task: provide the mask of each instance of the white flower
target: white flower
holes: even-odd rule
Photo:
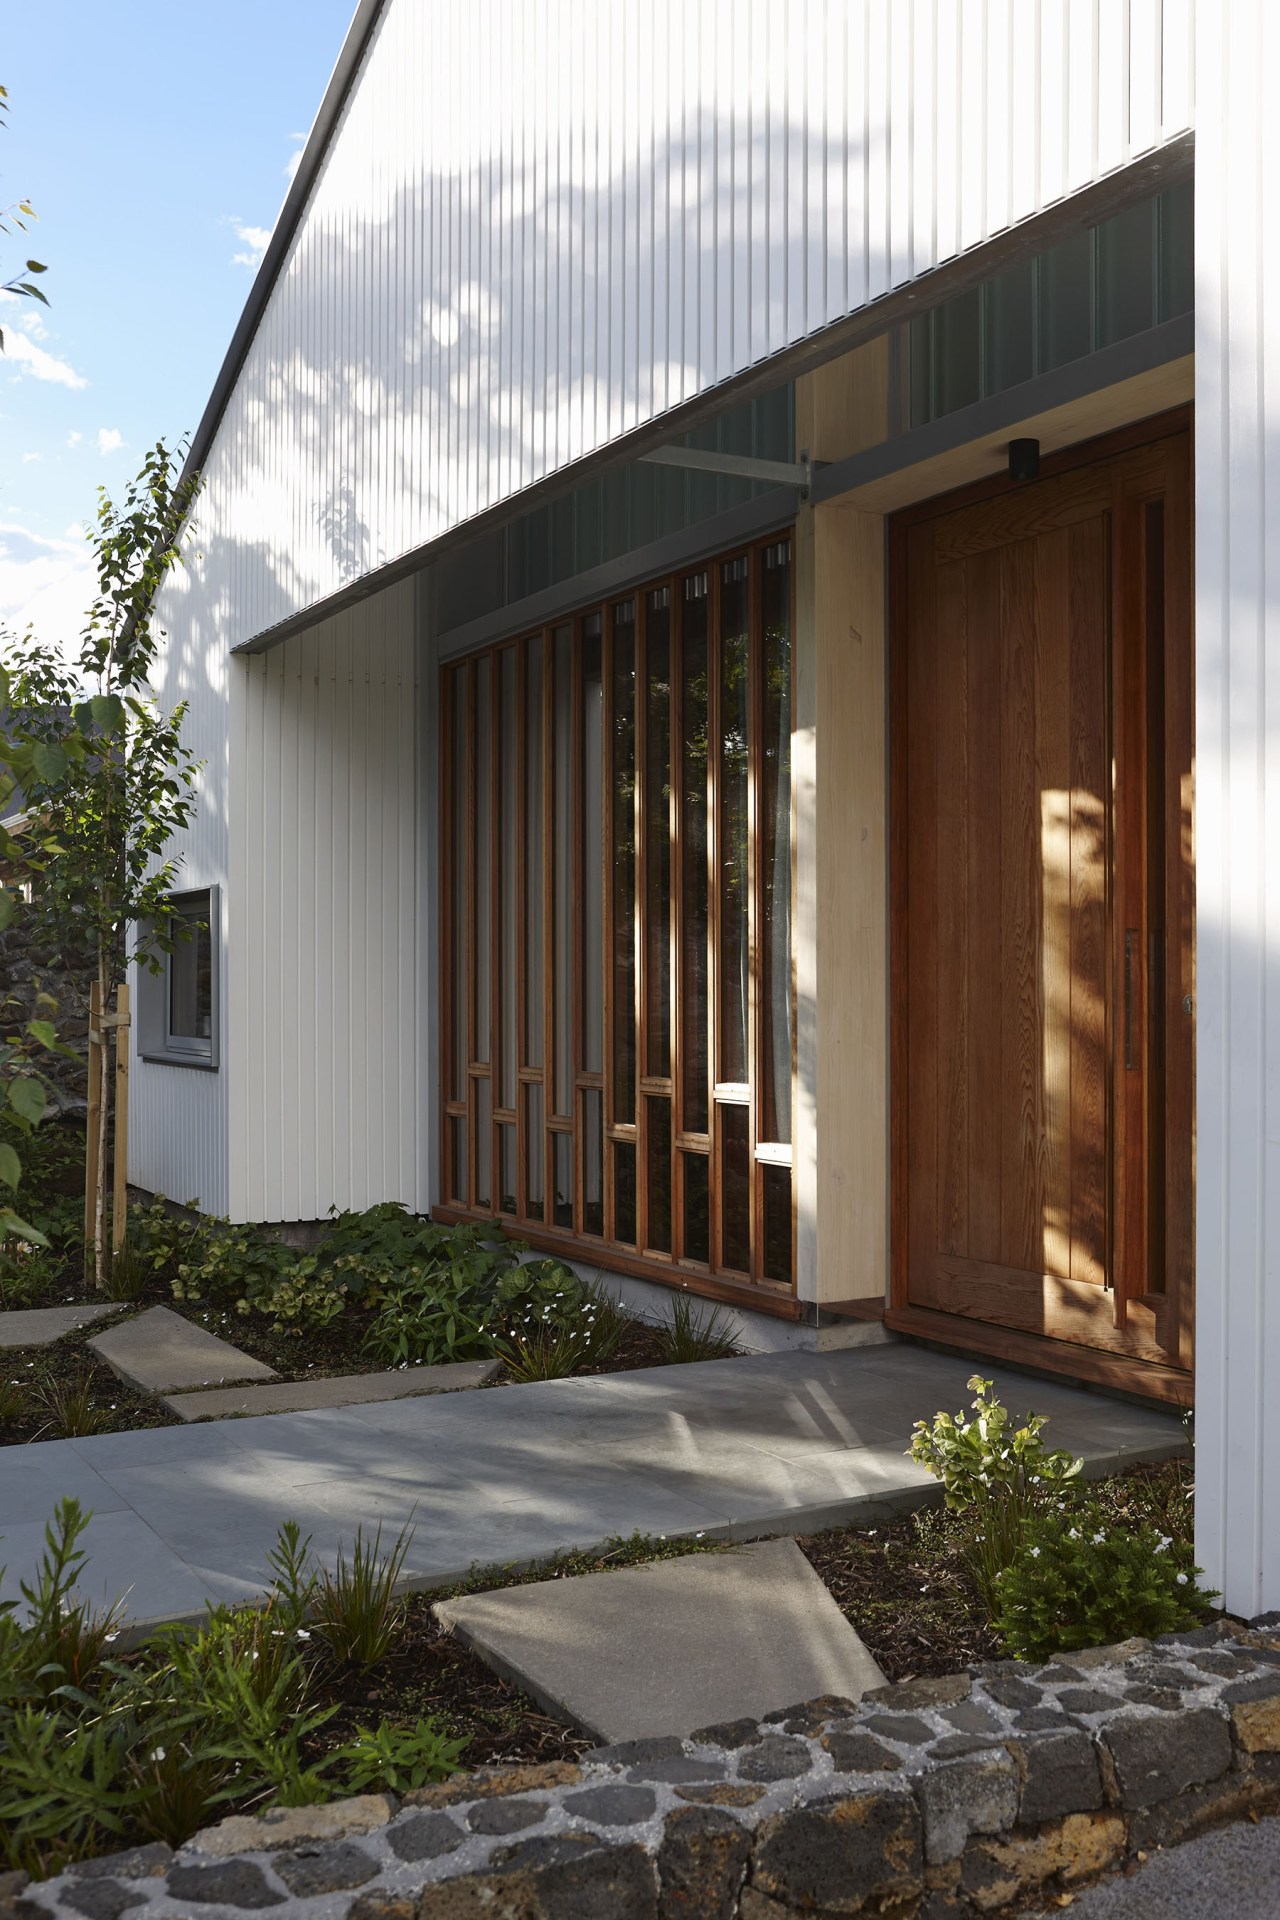
[[[1161,1535],[1155,1549],[1156,1553],[1164,1553],[1172,1544],[1172,1537]]]
[[[162,1762],[166,1756],[166,1749],[161,1746],[152,1750],[150,1757],[153,1762]]]
[[[1184,1572],[1179,1572],[1176,1577],[1177,1584],[1184,1585],[1188,1583],[1188,1575]]]
[[[119,1638],[118,1630],[109,1631],[105,1636],[105,1640],[109,1643],[112,1643]]]
[[[1067,1538],[1074,1541],[1080,1539],[1080,1534],[1078,1529],[1074,1527],[1068,1530]]]
[[[312,1637],[310,1631],[300,1627],[296,1631],[297,1638],[304,1640],[308,1640]]]
[[[1093,1544],[1105,1544],[1106,1540],[1106,1535],[1104,1531],[1100,1531],[1095,1533],[1092,1537]]]
[[[1037,1547],[1030,1548],[1030,1557],[1035,1558],[1040,1557],[1041,1550]]]

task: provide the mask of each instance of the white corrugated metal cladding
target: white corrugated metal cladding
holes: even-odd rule
[[[475,0],[448,6],[389,0],[378,19],[209,450],[191,562],[159,610],[171,634],[167,695],[191,698],[190,738],[205,759],[200,817],[182,847],[186,885],[224,887],[220,1072],[137,1063],[132,1171],[138,1182],[237,1216],[315,1217],[332,1202],[431,1198],[428,1041],[418,1010],[431,959],[420,926],[430,835],[416,830],[431,770],[423,767],[430,637],[415,629],[412,589],[399,587],[316,625],[255,666],[229,650],[537,481],[748,369],[1188,129],[1191,117],[1191,0],[615,0]]]
[[[1280,12],[1266,0],[1233,0],[1223,15],[1205,8],[1198,36],[1200,111],[1196,163],[1196,513],[1198,1057],[1197,1062],[1197,1554],[1232,1609],[1246,1615],[1280,1604],[1280,818],[1280,265],[1274,237],[1280,228]]]
[[[1189,0],[688,0],[479,0],[440,6],[393,0],[384,8],[209,457],[201,531],[219,550],[220,640],[232,646],[860,307],[1188,128],[1191,117]]]

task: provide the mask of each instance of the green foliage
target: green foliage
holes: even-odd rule
[[[141,1297],[148,1277],[148,1268],[141,1256],[127,1240],[109,1253],[106,1267],[104,1291],[109,1300],[121,1303],[134,1303]]]
[[[673,1301],[671,1319],[662,1330],[661,1358],[667,1364],[696,1362],[733,1356],[737,1351],[726,1317],[716,1308],[706,1311],[698,1307],[691,1296],[681,1293]]]
[[[1050,1452],[1040,1437],[1048,1417],[1028,1415],[1022,1427],[1014,1429],[1009,1413],[992,1391],[993,1383],[976,1374],[967,1383],[974,1395],[972,1419],[939,1411],[932,1422],[916,1421],[909,1455],[942,1481],[947,1507],[972,1519],[971,1550],[974,1572],[989,1606],[995,1606],[998,1577],[1012,1560],[1030,1519],[1071,1485],[1082,1469],[1083,1461],[1062,1450]]]
[[[39,832],[0,844],[0,850],[32,883],[31,917],[46,939],[89,947],[104,1008],[108,1007],[131,957],[154,967],[190,930],[170,906],[180,871],[171,851],[175,835],[191,823],[198,766],[182,739],[186,703],[164,712],[148,686],[162,635],[152,622],[156,597],[166,578],[179,564],[196,482],[179,475],[180,456],[159,442],[118,504],[100,488],[94,547],[97,585],[75,660],[57,642],[9,638],[0,652],[0,710],[7,709],[6,736],[0,753],[5,785],[21,784],[28,817],[40,823]],[[108,1103],[99,1109],[98,1182],[94,1197],[95,1277],[104,1281]],[[37,1120],[45,1104],[40,1083],[0,1058],[0,1080],[19,1119]]]
[[[34,1401],[48,1417],[39,1437],[72,1438],[85,1437],[102,1431],[109,1423],[108,1409],[98,1406],[93,1378],[87,1373],[77,1372],[66,1377],[50,1379],[33,1390]]]
[[[410,1525],[403,1527],[388,1555],[381,1556],[381,1525],[370,1543],[358,1529],[349,1559],[340,1546],[333,1572],[322,1568],[314,1585],[313,1626],[338,1661],[362,1667],[374,1665],[386,1655],[404,1616],[404,1604],[395,1591],[413,1537]]]
[[[323,1661],[320,1619],[303,1625],[313,1603],[353,1649],[342,1658],[382,1657],[401,1617],[392,1593],[408,1542],[403,1533],[386,1563],[358,1536],[354,1555],[327,1581],[316,1576],[297,1524],[285,1524],[271,1555],[274,1586],[265,1607],[216,1608],[200,1628],[169,1627],[154,1634],[131,1656],[115,1658],[116,1614],[94,1612],[75,1596],[86,1558],[79,1543],[88,1520],[74,1501],[63,1501],[48,1529],[40,1575],[21,1589],[30,1617],[21,1623],[11,1602],[0,1607],[0,1860],[39,1875],[55,1872],[67,1862],[153,1837],[177,1846],[227,1805],[306,1804],[374,1784],[395,1791],[445,1777],[466,1743],[446,1738],[429,1719],[405,1730],[360,1727],[350,1742],[324,1751],[324,1730],[337,1708],[317,1701],[315,1684]]]
[[[375,1730],[358,1725],[353,1739],[334,1752],[334,1763],[343,1770],[345,1790],[356,1795],[377,1790],[401,1793],[445,1779],[456,1770],[461,1756],[470,1742],[468,1737],[450,1738],[431,1720],[419,1720],[411,1727],[397,1727],[385,1722]]]
[[[547,1304],[516,1322],[513,1333],[498,1346],[510,1378],[523,1382],[567,1377],[587,1367],[603,1367],[613,1357],[632,1323],[613,1299],[601,1290],[585,1287],[566,1268],[565,1272],[573,1283],[573,1303],[568,1313],[558,1305]]]
[[[489,1357],[495,1352],[494,1309],[479,1296],[463,1276],[412,1268],[401,1283],[380,1294],[377,1316],[364,1335],[363,1349],[383,1366],[432,1365]]]
[[[994,1621],[1011,1653],[1030,1660],[1047,1660],[1059,1652],[1115,1643],[1132,1636],[1150,1637],[1199,1625],[1215,1596],[1201,1589],[1189,1545],[1151,1527],[1125,1528],[1109,1524],[1097,1506],[1083,1503],[1031,1518],[1010,1562],[995,1582]]]

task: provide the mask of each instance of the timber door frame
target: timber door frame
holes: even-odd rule
[[[1029,488],[1003,474],[905,508],[888,521],[889,892],[890,1247],[890,1293],[885,1325],[942,1345],[1096,1383],[1173,1404],[1189,1405],[1193,1397],[1193,1375],[1182,1367],[1005,1327],[994,1321],[957,1322],[957,1316],[912,1304],[909,1295],[909,939],[909,828],[907,774],[907,532],[918,523]],[[1045,458],[1039,478],[1051,479],[1190,432],[1191,408],[1183,406]],[[1171,1344],[1188,1366],[1191,1355],[1185,1329]],[[1194,1090],[1189,1086],[1176,1091],[1189,1105],[1187,1125],[1194,1126]]]

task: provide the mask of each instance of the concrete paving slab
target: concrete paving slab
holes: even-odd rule
[[[164,1399],[164,1405],[186,1422],[229,1417],[336,1408],[359,1404],[392,1402],[425,1395],[479,1388],[503,1371],[501,1361],[450,1363],[410,1369],[203,1390],[190,1390]]]
[[[6,1447],[0,1451],[0,1477],[3,1481],[1,1532],[7,1539],[13,1528],[28,1522],[45,1524],[62,1498],[75,1498],[84,1510],[98,1513],[129,1508],[125,1497],[65,1439]],[[0,1544],[0,1564],[8,1551]]]
[[[71,1332],[124,1311],[122,1304],[114,1302],[100,1303],[77,1303],[45,1308],[0,1312],[0,1350],[49,1345]]]
[[[475,1595],[437,1605],[440,1622],[549,1709],[605,1743],[666,1734],[685,1735],[700,1727],[745,1716],[756,1717],[825,1693],[855,1698],[884,1680],[880,1669],[793,1541],[771,1541],[721,1554],[709,1554]]]
[[[591,1549],[618,1534],[704,1532],[735,1538],[806,1531],[937,1498],[936,1484],[905,1457],[914,1418],[965,1405],[972,1363],[902,1346],[829,1354],[789,1353],[310,1411],[256,1416],[44,1443],[20,1451],[54,1463],[40,1485],[8,1469],[11,1450],[0,1451],[0,1532],[12,1575],[29,1577],[33,1561],[15,1541],[38,1543],[42,1527],[25,1516],[50,1512],[60,1489],[59,1460],[87,1462],[110,1490],[96,1499],[126,1503],[164,1549],[154,1589],[145,1552],[128,1570],[131,1611],[140,1619],[160,1618],[173,1585],[172,1555],[221,1598],[262,1590],[267,1585],[265,1556],[283,1519],[295,1517],[313,1537],[313,1552],[328,1561],[376,1506],[387,1518],[416,1506],[409,1576],[417,1586],[453,1580],[475,1565],[531,1561],[567,1547]],[[991,1367],[1006,1405],[1050,1413],[1050,1443],[1075,1446],[1093,1473],[1133,1460],[1187,1452],[1178,1417]]]
[[[207,1387],[231,1382],[276,1380],[275,1371],[166,1307],[154,1307],[90,1339],[89,1345],[121,1378],[146,1391],[162,1394],[186,1388]]]

